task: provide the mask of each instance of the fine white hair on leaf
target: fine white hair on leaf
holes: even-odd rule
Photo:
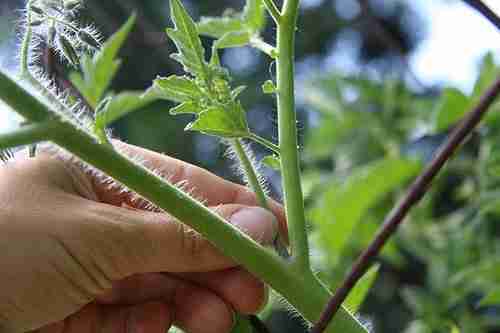
[[[262,165],[256,159],[250,144],[245,143],[240,141],[244,151],[255,171],[256,176],[259,183],[262,189],[267,196],[270,192],[267,182],[265,178],[261,173]],[[232,168],[237,175],[241,177],[245,184],[250,185],[249,179],[245,169],[244,169],[237,153],[234,148],[232,142],[225,140],[221,140],[227,147],[225,154],[227,158],[235,162]]]

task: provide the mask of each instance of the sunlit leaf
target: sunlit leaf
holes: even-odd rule
[[[379,267],[378,265],[371,268],[358,282],[355,288],[351,292],[345,302],[346,307],[354,312],[357,312],[367,296],[375,281],[378,275]]]
[[[246,29],[244,21],[238,17],[225,17],[202,17],[198,25],[198,30],[200,34],[211,37],[215,38],[219,38],[230,32],[240,32]]]
[[[174,115],[183,114],[199,114],[205,110],[197,103],[193,101],[187,101],[175,107],[170,110],[170,114]]]
[[[273,81],[269,80],[268,80],[262,85],[262,89],[265,94],[275,94],[276,92],[276,87]]]
[[[127,91],[129,92],[124,92],[110,98],[105,107],[102,111],[96,113],[96,126],[103,128],[108,126],[114,122],[133,112],[146,106],[154,101],[156,97],[152,96],[143,99],[143,92],[135,91]]]
[[[495,61],[494,56],[491,52],[487,53],[482,60],[480,68],[480,74],[475,84],[473,92],[473,99],[478,100],[486,91],[497,78],[500,73],[500,66],[497,65]]]
[[[274,155],[271,155],[264,157],[261,162],[264,165],[270,168],[278,171],[281,170],[281,161],[279,157]]]
[[[482,298],[479,304],[481,306],[490,306],[499,305],[500,303],[500,289],[494,289],[486,294],[486,296]]]
[[[234,89],[231,93],[231,96],[233,100],[236,100],[240,95],[242,93],[247,89],[247,86],[238,86],[238,87]]]
[[[224,35],[218,40],[217,39],[216,44],[217,48],[221,49],[228,48],[241,47],[249,44],[251,37],[250,33],[246,31],[240,31],[242,32],[237,31],[239,32],[230,32]]]
[[[166,78],[160,77],[154,80],[153,85],[144,95],[144,98],[158,98],[180,103],[195,100],[201,98],[203,94],[195,83],[195,81],[185,76],[184,77],[173,75]]]
[[[264,27],[265,23],[265,9],[262,0],[247,0],[243,13],[243,18],[248,28],[254,33],[258,33]]]
[[[436,132],[440,132],[446,130],[450,127],[456,124],[466,113],[469,109],[471,104],[469,98],[459,90],[453,88],[445,89],[440,100],[437,108],[435,112],[435,128]]]
[[[320,200],[320,205],[312,210],[310,216],[313,222],[319,229],[323,243],[327,249],[335,254],[340,253],[351,236],[354,229],[368,210],[392,191],[396,189],[415,175],[420,170],[421,166],[419,162],[394,158],[388,158],[354,170],[344,181],[335,180]]]
[[[118,53],[132,29],[135,22],[135,15],[132,15],[119,31],[114,34],[103,44],[101,49],[93,57],[89,56],[84,56],[81,62],[81,68],[84,75],[74,72],[70,74],[70,78],[80,92],[89,104],[95,108],[101,100],[116,74],[121,65],[121,61],[116,59]]]
[[[221,107],[212,107],[200,113],[198,119],[187,126],[186,130],[197,131],[210,135],[231,138],[237,138],[249,136],[249,131],[244,110],[242,108],[239,104],[234,103],[229,107],[225,108]]]
[[[175,26],[175,29],[169,28],[167,30],[167,34],[174,42],[179,52],[171,57],[176,60],[184,66],[185,71],[202,78],[206,80],[207,78],[206,70],[207,65],[205,61],[205,51],[200,40],[197,28],[195,23],[182,4],[180,0],[170,0],[171,16]]]

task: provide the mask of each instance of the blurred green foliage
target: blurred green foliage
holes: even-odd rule
[[[314,227],[312,235],[319,252],[318,269],[336,285],[359,253],[372,239],[375,231],[406,184],[432,156],[450,130],[479,100],[481,95],[500,73],[500,67],[495,63],[491,54],[483,59],[481,72],[473,92],[469,95],[453,87],[445,88],[440,95],[417,95],[400,82],[392,80],[374,81],[362,76],[348,77],[331,74],[313,81],[308,87],[306,102],[318,115],[317,127],[310,132],[306,145],[306,179],[309,197],[310,217]],[[411,215],[399,234],[385,249],[379,262],[382,266],[377,281],[361,311],[373,319],[376,332],[493,332],[500,329],[500,301],[498,286],[500,280],[498,235],[500,230],[497,225],[500,212],[498,167],[500,152],[498,144],[498,102],[479,130],[472,136],[435,183],[430,194]]]
[[[390,1],[392,10],[387,11],[374,9],[368,14],[362,10],[352,17],[343,16],[335,9],[343,0],[328,0],[303,8],[298,36],[298,63],[318,65],[336,49],[332,47],[346,31],[355,31],[358,38],[360,65],[375,66],[379,75],[325,73],[307,77],[307,82],[299,82],[301,100],[300,117],[304,182],[316,270],[335,288],[362,249],[369,243],[377,229],[406,186],[429,160],[456,122],[475,105],[488,86],[500,73],[500,68],[489,54],[484,58],[477,84],[470,94],[453,87],[428,87],[417,89],[403,79],[405,70],[403,58],[417,45],[419,36],[415,22],[403,22],[414,12],[402,1]],[[430,332],[494,332],[500,330],[500,296],[499,241],[500,195],[499,102],[481,128],[472,135],[461,152],[455,156],[422,203],[411,215],[396,237],[387,245],[376,265],[363,279],[346,304],[372,324],[375,332]],[[184,125],[193,119],[188,115],[176,120],[167,112],[173,105],[164,101],[146,105],[138,104],[138,96],[156,76],[181,72],[181,68],[168,57],[175,47],[164,32],[164,27],[169,25],[167,1],[87,0],[86,20],[95,22],[105,35],[115,32],[133,11],[137,11],[137,25],[124,43],[121,55],[123,63],[116,79],[72,76],[73,82],[82,87],[90,104],[95,105],[103,98],[109,85],[115,92],[126,91],[115,98],[117,109],[133,106],[142,110],[129,115],[116,125],[115,131],[130,142],[201,165],[229,179],[238,180],[223,157],[224,151],[216,140],[183,132]],[[243,105],[248,109],[250,126],[264,136],[276,139],[273,105],[260,87],[274,67],[273,61],[246,49],[242,54],[232,49],[222,53],[222,61],[233,70],[235,85],[244,84],[249,87],[241,96]],[[284,314],[283,306],[274,295],[272,305],[264,311],[272,332],[303,332],[303,326]],[[243,1],[186,1],[192,14],[209,17],[220,15],[224,8],[242,9]],[[119,44],[109,56],[93,63],[91,58],[84,62],[90,72],[97,67],[119,68],[114,60]],[[373,19],[385,28],[393,41],[392,45],[373,28]],[[272,26],[268,25],[261,37],[272,43]],[[270,184],[279,184],[279,176],[270,170]],[[205,19],[205,34],[211,35],[210,19]],[[247,28],[229,25],[233,33]],[[229,45],[241,43],[240,34]],[[19,1],[6,0],[6,4],[19,5]],[[280,161],[270,160],[268,164],[276,166]],[[274,194],[279,196],[279,186],[274,186]],[[242,59],[248,62],[243,66],[237,66]]]

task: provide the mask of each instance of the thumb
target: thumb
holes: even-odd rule
[[[120,279],[135,274],[157,272],[202,272],[218,270],[234,267],[236,263],[229,258],[224,256],[209,242],[195,231],[184,225],[169,215],[126,209],[100,203],[96,203],[96,209],[90,210],[95,217],[90,220],[97,221],[86,234],[89,234],[87,247],[92,248],[93,260],[109,276]],[[256,241],[264,245],[271,245],[275,236],[275,217],[265,209],[234,204],[218,206],[215,210],[217,214]]]

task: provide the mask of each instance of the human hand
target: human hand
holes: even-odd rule
[[[45,155],[32,159],[19,159],[0,169],[0,332],[19,332],[38,329],[40,333],[56,333],[133,332],[164,333],[173,323],[189,333],[228,333],[233,325],[233,311],[247,314],[256,312],[266,302],[266,290],[264,284],[221,254],[206,240],[167,215],[138,210],[130,196],[111,190],[73,165]],[[154,166],[166,171],[174,183],[185,179],[197,196],[202,198],[224,218],[262,244],[271,244],[276,233],[273,214],[256,207],[255,196],[244,187],[228,182],[201,169],[168,157],[135,147],[124,145],[127,150],[146,159]],[[273,212],[284,229],[284,214],[279,206],[273,202]]]

